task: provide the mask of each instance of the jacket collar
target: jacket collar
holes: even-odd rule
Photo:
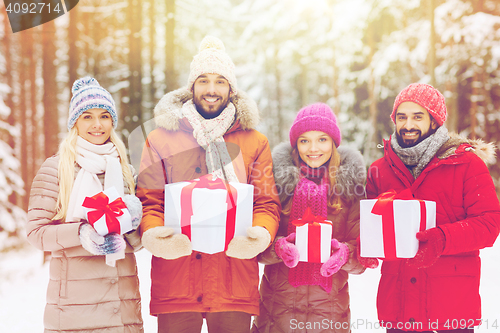
[[[492,143],[486,143],[480,139],[469,139],[454,133],[449,133],[450,139],[444,143],[442,147],[437,152],[435,157],[440,161],[447,163],[460,163],[463,161],[461,158],[465,152],[474,152],[486,165],[490,165],[496,162],[495,145]],[[390,139],[388,140],[384,140],[384,148],[385,154],[389,156],[393,160],[400,160],[399,158],[393,150],[390,144]],[[430,166],[435,159],[428,163]]]
[[[169,131],[176,131],[180,129],[185,130],[192,130],[192,128],[185,118],[182,117],[182,105],[193,98],[191,92],[185,87],[184,87],[168,93],[161,98],[154,110],[154,117],[156,125]],[[236,113],[235,126],[234,124],[231,130],[240,128],[244,130],[255,128],[260,120],[258,109],[256,103],[245,93],[239,90],[235,96],[231,97],[230,101],[235,105]]]
[[[417,179],[414,179],[410,172],[393,150],[389,140],[384,140],[384,157],[403,183],[408,187],[417,187],[423,180],[429,171],[442,164],[459,164],[467,162],[464,156],[466,152],[473,152],[487,165],[492,165],[495,161],[495,145],[492,143],[486,143],[479,139],[468,139],[455,133],[449,133],[450,138],[438,151],[435,156],[424,169]]]

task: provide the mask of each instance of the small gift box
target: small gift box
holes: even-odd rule
[[[174,229],[175,233],[182,233],[188,236],[191,241],[193,250],[209,254],[225,251],[230,241],[236,236],[246,236],[246,229],[252,226],[253,216],[253,185],[234,182],[226,182],[218,178],[213,180],[212,175],[208,174],[196,180],[174,183],[165,185],[165,197],[164,224]]]
[[[432,228],[436,226],[436,202],[414,199],[409,189],[398,194],[393,190],[379,195],[377,199],[361,200],[360,205],[360,253],[362,257],[384,258],[386,260],[393,260],[399,258],[412,258],[416,255],[419,245],[416,234],[421,231]]]
[[[131,216],[125,204],[115,188],[116,187],[111,187],[91,197],[86,197],[82,205],[88,221],[94,228],[99,235],[104,236],[110,233],[114,233],[123,234],[133,229]]]
[[[299,261],[315,263],[323,263],[327,261],[331,254],[332,226],[332,222],[324,219],[324,218],[313,215],[311,209],[308,207],[305,212],[303,218],[290,222],[296,226],[296,237],[295,244],[299,252]]]

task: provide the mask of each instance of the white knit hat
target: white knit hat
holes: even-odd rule
[[[207,35],[201,42],[199,48],[199,53],[193,57],[190,68],[190,74],[188,80],[188,90],[191,91],[194,83],[199,76],[203,74],[217,74],[223,76],[229,83],[232,92],[236,95],[237,87],[236,77],[234,73],[235,65],[225,51],[225,47],[221,40],[213,36]]]
[[[72,89],[73,98],[72,96],[69,109],[69,116],[67,126],[68,130],[71,130],[82,113],[90,109],[96,108],[103,109],[109,112],[112,119],[113,127],[116,129],[118,121],[117,113],[114,100],[109,92],[101,86],[96,79],[88,76],[75,80]]]

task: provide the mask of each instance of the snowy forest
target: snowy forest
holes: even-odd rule
[[[129,137],[138,128],[143,135],[151,122],[153,109],[163,94],[186,85],[191,61],[203,37],[208,34],[220,37],[235,64],[239,87],[255,99],[260,109],[261,121],[258,129],[268,137],[272,147],[287,138],[292,120],[301,107],[314,102],[324,102],[330,105],[339,118],[344,144],[356,147],[363,153],[367,166],[383,154],[378,145],[395,130],[389,117],[396,94],[413,81],[432,84],[446,96],[449,115],[446,125],[450,131],[500,145],[500,2],[496,0],[145,0],[81,0],[73,9],[53,21],[16,33],[12,32],[5,6],[0,5],[0,252],[25,245],[24,227],[31,183],[42,162],[57,151],[59,142],[67,133],[66,125],[72,83],[79,77],[91,75],[113,94],[120,116],[118,128],[125,143],[137,143]],[[500,194],[500,167],[497,163],[489,168]],[[128,147],[134,164],[134,155],[143,147]]]

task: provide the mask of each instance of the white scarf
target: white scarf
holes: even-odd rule
[[[114,186],[122,198],[124,194],[124,185],[122,171],[118,153],[114,144],[110,142],[100,145],[93,144],[78,136],[76,146],[77,155],[76,162],[81,168],[74,181],[67,212],[66,221],[78,221],[81,219],[86,219],[82,206],[85,197],[90,197],[106,189]],[[97,176],[97,174],[105,173],[104,182],[104,188]]]
[[[194,130],[193,134],[199,145],[206,150],[206,161],[208,172],[219,178],[229,181],[239,182],[234,169],[231,158],[228,152],[223,136],[234,122],[236,110],[233,103],[229,103],[218,117],[211,119],[205,119],[198,113],[192,99],[183,105],[182,110],[183,116],[187,118]]]

